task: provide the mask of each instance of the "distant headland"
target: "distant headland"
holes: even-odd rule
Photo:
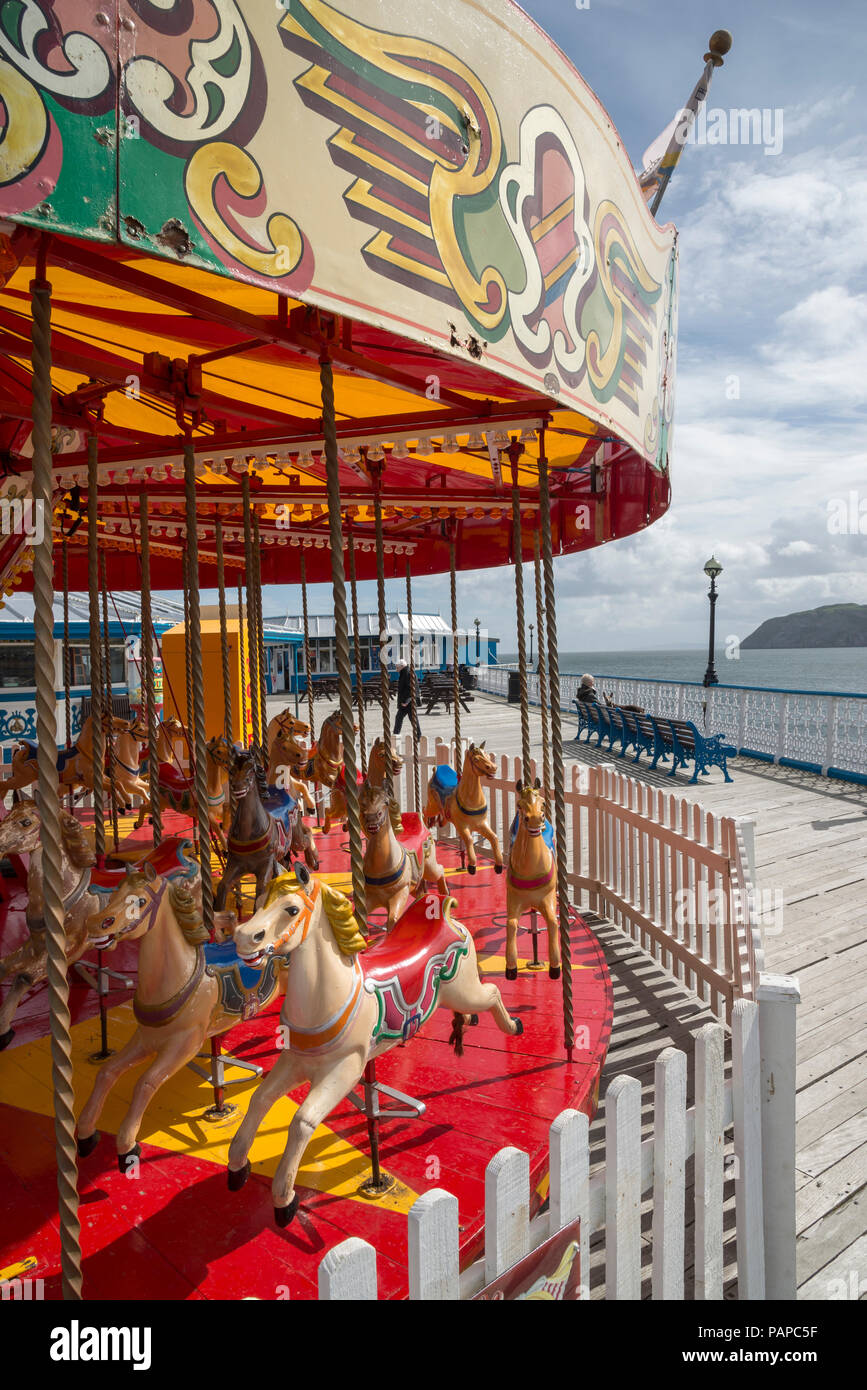
[[[850,603],[829,605],[766,620],[740,644],[742,649],[822,648],[867,646],[867,606]]]

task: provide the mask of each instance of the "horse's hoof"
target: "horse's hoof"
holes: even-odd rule
[[[117,1158],[118,1169],[120,1173],[126,1175],[129,1171],[133,1170],[136,1162],[140,1156],[141,1152],[140,1144],[136,1143],[130,1150],[124,1153],[118,1153]]]
[[[516,980],[518,975],[518,967],[509,967],[507,966],[505,970],[505,979],[511,981]]]
[[[561,976],[561,967],[549,967],[549,978],[552,980],[558,980]]]
[[[519,1018],[513,1018],[513,1022],[515,1026],[513,1036],[519,1036],[523,1034],[524,1030],[523,1021]]]
[[[274,1207],[274,1215],[276,1224],[279,1228],[284,1229],[289,1225],[294,1218],[300,1202],[300,1194],[296,1193],[289,1205],[284,1207]]]
[[[467,865],[467,872],[471,875],[476,875],[476,865]]]
[[[502,874],[505,867],[501,864],[495,864],[495,874]]]
[[[479,1015],[476,1013],[472,1013],[469,1017],[467,1021],[467,1026],[478,1026],[479,1022]]]
[[[77,1137],[77,1150],[78,1156],[84,1158],[89,1156],[95,1149],[100,1141],[101,1135],[100,1130],[95,1130],[91,1135],[83,1138]]]
[[[11,1043],[15,1035],[15,1029],[10,1028],[0,1036],[0,1051],[5,1050]]]
[[[234,1192],[239,1191],[245,1184],[251,1172],[251,1161],[248,1159],[242,1168],[238,1170],[227,1169],[227,1176],[228,1190]]]

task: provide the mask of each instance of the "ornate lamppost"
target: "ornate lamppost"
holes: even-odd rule
[[[473,621],[476,629],[476,664],[480,665],[480,619],[476,617]]]
[[[530,622],[529,626],[530,640],[529,668],[532,672],[533,666],[533,642],[534,624]]]
[[[713,555],[704,566],[704,571],[710,580],[710,588],[708,594],[710,605],[710,620],[709,635],[708,664],[703,683],[705,687],[718,683],[718,677],[715,670],[714,660],[715,606],[717,597],[716,584],[716,579],[722,572],[723,568]]]

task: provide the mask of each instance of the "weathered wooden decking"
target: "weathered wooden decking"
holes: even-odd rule
[[[797,1082],[797,1213],[799,1298],[824,1299],[867,1296],[867,1026],[867,789],[743,758],[731,767],[734,783],[726,784],[717,770],[692,788],[686,776],[649,771],[646,757],[638,765],[574,740],[575,718],[563,716],[564,748],[567,764],[612,762],[647,782],[695,800],[710,811],[755,819],[757,887],[764,893],[783,893],[780,929],[764,935],[767,970],[798,976],[802,997],[798,1021]],[[665,1046],[681,1047],[691,1056],[693,1035],[712,1015],[623,933],[607,922],[595,924],[608,960],[615,989],[614,1028],[592,1137],[601,1148],[605,1090],[612,1077],[625,1071],[641,1079],[645,1092],[644,1118],[650,1121],[654,1060]],[[482,740],[497,754],[520,755],[520,711],[496,698],[479,694],[461,718],[462,735]],[[423,719],[423,733],[430,739],[453,735],[452,719],[442,714]],[[532,755],[541,760],[540,711],[531,710]],[[382,730],[377,710],[368,712],[367,723],[374,735]],[[317,724],[332,706],[316,703]],[[275,711],[287,701],[276,697],[269,704]],[[729,1205],[733,1206],[733,1184],[727,1185]],[[649,1202],[644,1223],[649,1228]]]

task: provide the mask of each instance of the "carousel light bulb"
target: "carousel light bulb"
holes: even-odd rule
[[[355,464],[360,462],[360,452],[358,448],[353,445],[346,445],[341,451],[344,461],[349,464]]]
[[[444,437],[442,445],[442,452],[450,454],[454,454],[460,451],[460,445],[455,435],[449,434]]]
[[[314,463],[312,452],[308,449],[301,452],[298,456],[297,465],[302,468],[312,468]]]
[[[380,444],[375,444],[370,446],[367,453],[368,460],[374,462],[379,462],[384,460],[384,452]]]
[[[468,449],[482,449],[486,448],[486,443],[483,435],[478,431],[472,431],[469,436],[467,446]]]
[[[433,453],[433,444],[430,436],[424,436],[416,442],[416,453],[426,455]]]
[[[520,438],[520,442],[525,443],[536,442],[537,436],[537,430],[530,428],[524,428],[521,433]]]
[[[154,466],[151,470],[151,477],[154,482],[162,482],[166,480],[167,476],[167,472],[165,466],[161,464]]]
[[[211,465],[214,473],[221,476],[226,474],[228,470],[227,460],[223,459],[215,459]]]

